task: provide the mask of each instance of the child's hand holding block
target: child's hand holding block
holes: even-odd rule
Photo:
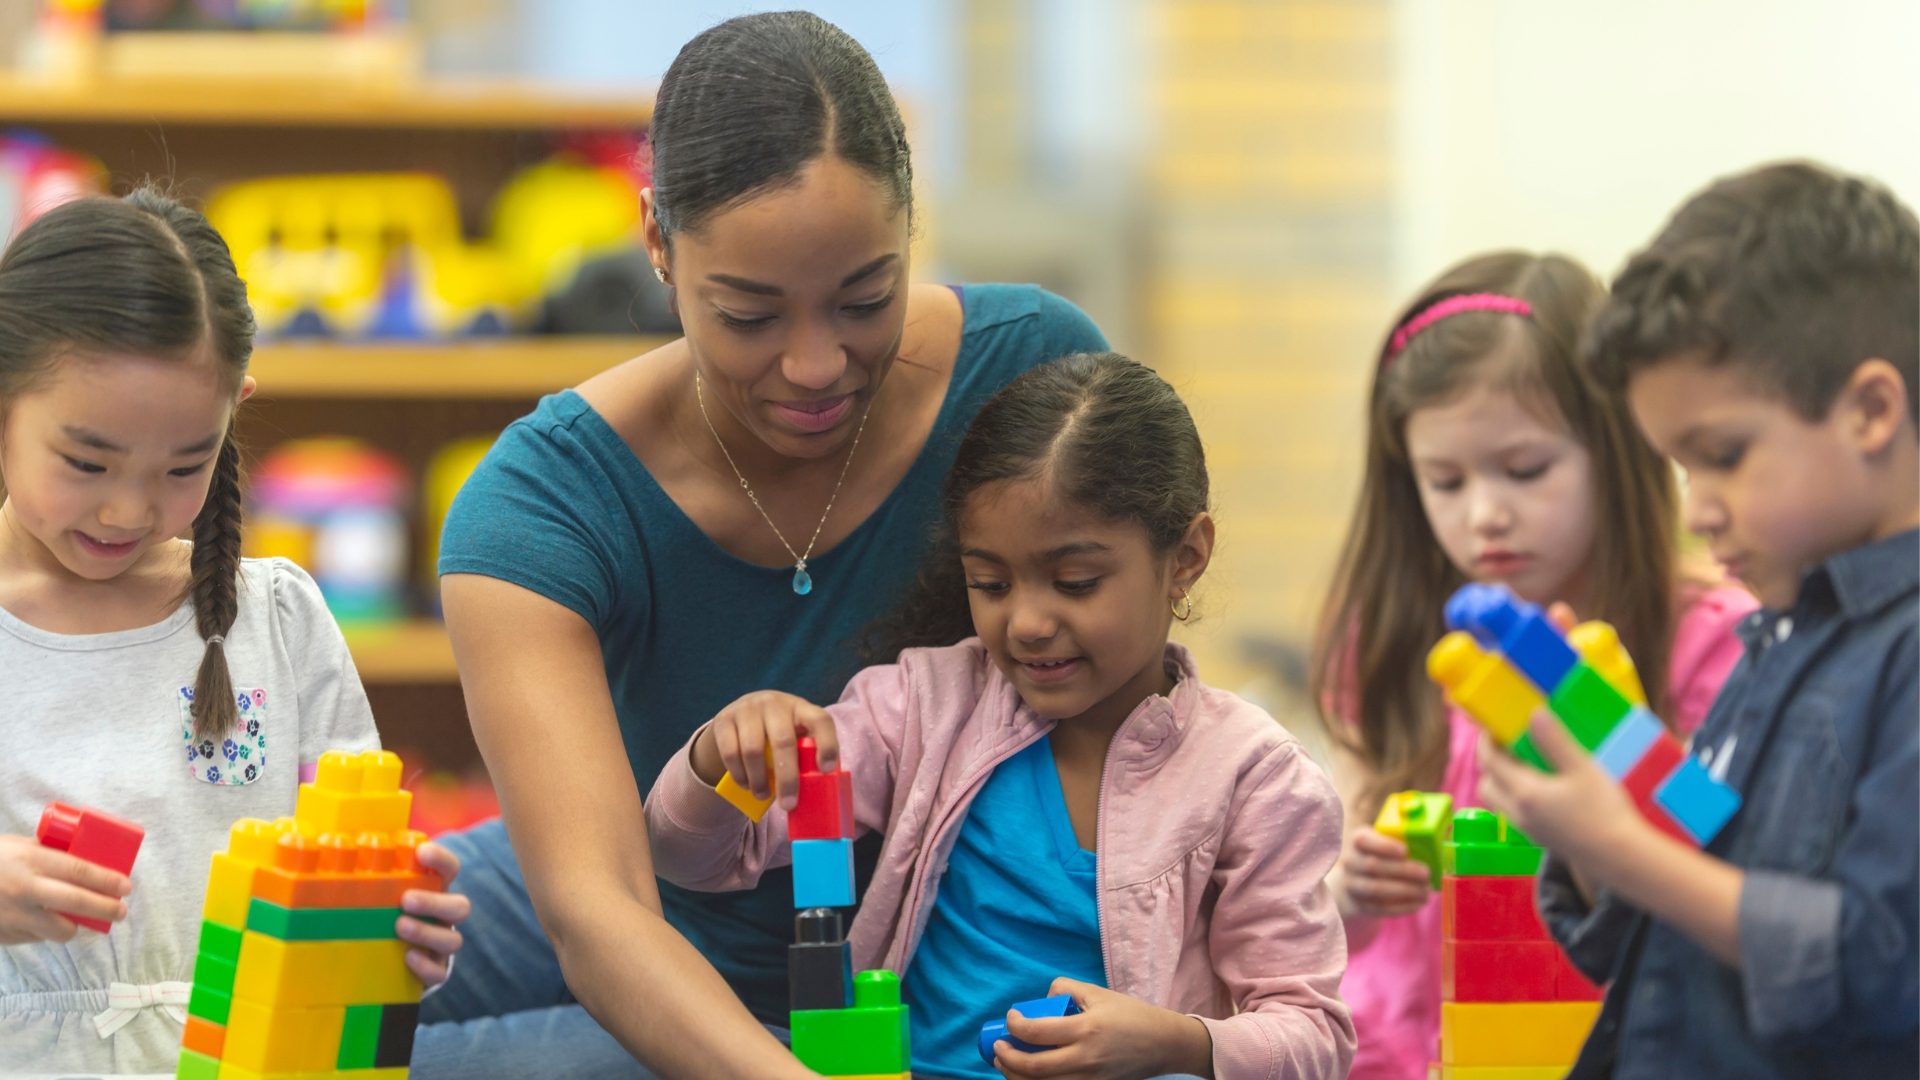
[[[43,846],[61,851],[124,875],[129,875],[144,837],[144,830],[139,826],[98,810],[79,808],[55,801],[44,809],[36,833],[37,840]],[[80,925],[105,934],[111,925],[103,920],[61,912],[63,916]]]

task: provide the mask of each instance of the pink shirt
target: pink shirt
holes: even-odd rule
[[[1351,1074],[1352,1080],[1426,1080],[1429,1062],[1437,1059],[1440,1006],[1441,907],[1437,892],[1419,912],[1396,918],[1355,917],[1348,920],[1349,966],[1340,990],[1353,1013],[1359,1044]],[[1698,726],[1743,650],[1731,629],[1758,604],[1750,594],[1736,587],[1701,591],[1686,607],[1676,627],[1669,676],[1671,708],[1677,729],[1686,734]],[[1450,709],[1449,761],[1440,790],[1452,795],[1456,807],[1477,806],[1479,728],[1464,713]]]
[[[1169,695],[1148,697],[1113,735],[1102,780],[1097,828],[1099,921],[1108,984],[1113,990],[1201,1019],[1212,1035],[1214,1076],[1220,1080],[1344,1077],[1354,1049],[1353,1027],[1336,991],[1345,959],[1344,934],[1325,876],[1339,854],[1341,814],[1334,787],[1296,739],[1257,706],[1199,682],[1186,649],[1167,646],[1168,667],[1180,677]],[[832,712],[845,766],[854,776],[854,815],[860,831],[883,830],[886,843],[849,935],[855,969],[883,967],[903,974],[932,909],[936,890],[967,808],[997,764],[1048,733],[1053,725],[1028,710],[975,638],[947,648],[906,650],[896,664],[869,668],[856,675]],[[656,872],[679,885],[706,890],[744,889],[790,857],[785,813],[777,804],[757,823],[750,822],[695,776],[685,746],[662,771],[645,803]]]

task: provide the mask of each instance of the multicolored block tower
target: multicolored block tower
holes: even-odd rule
[[[411,795],[400,788],[402,761],[391,752],[331,752],[321,756],[314,781],[300,785],[294,817],[271,822],[244,818],[232,827],[228,851],[214,854],[177,1078],[184,1080],[405,1080],[423,987],[403,963],[408,946],[395,935],[401,897],[407,889],[442,890],[442,880],[415,860],[424,835],[407,829]]]
[[[1501,743],[1540,769],[1549,769],[1525,735],[1532,714],[1544,705],[1630,794],[1646,820],[1684,843],[1705,846],[1740,806],[1739,794],[1716,779],[1675,740],[1646,706],[1646,697],[1615,631],[1604,623],[1585,623],[1564,636],[1535,605],[1519,599],[1502,587],[1471,583],[1457,591],[1446,606],[1446,622],[1452,630],[1428,654],[1428,672],[1453,700]]]
[[[1559,1080],[1573,1063],[1597,1015],[1602,992],[1572,966],[1539,919],[1533,899],[1533,882],[1543,853],[1497,814],[1481,809],[1463,809],[1452,815],[1451,836],[1442,846],[1442,1017],[1439,1061],[1429,1075],[1438,1080]]]
[[[898,976],[884,969],[851,974],[850,950],[838,908],[852,906],[855,899],[852,846],[855,831],[852,778],[847,770],[819,771],[816,741],[806,736],[798,738],[799,794],[789,817],[797,940],[789,948],[791,1047],[801,1062],[827,1076],[849,1080],[907,1080],[911,1063],[907,1006],[901,1003]],[[716,792],[756,822],[763,816],[772,798],[757,798],[729,773],[716,785]],[[768,776],[773,756],[767,747]]]

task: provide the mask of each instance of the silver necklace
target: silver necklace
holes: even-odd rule
[[[863,413],[847,458],[831,495],[804,553],[795,551],[765,510],[744,475],[739,469],[712,423],[704,403],[701,375],[695,370],[696,397],[702,417],[748,498],[795,562],[792,590],[803,597],[811,592],[812,582],[806,566],[849,470],[872,407],[871,401]]]

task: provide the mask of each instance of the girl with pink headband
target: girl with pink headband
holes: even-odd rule
[[[1661,715],[1685,732],[1698,724],[1740,652],[1731,627],[1755,604],[1748,594],[1679,568],[1674,473],[1639,435],[1623,402],[1601,395],[1575,368],[1576,351],[1587,320],[1606,297],[1593,274],[1564,256],[1501,252],[1471,258],[1440,275],[1396,318],[1385,338],[1369,399],[1368,443],[1362,489],[1317,636],[1313,687],[1335,742],[1334,777],[1347,811],[1344,849],[1330,880],[1346,925],[1351,960],[1341,990],[1353,1013],[1360,1046],[1351,1075],[1358,1080],[1420,1080],[1439,1053],[1441,911],[1426,867],[1409,859],[1404,846],[1370,828],[1386,795],[1405,788],[1449,792],[1456,807],[1477,805],[1476,726],[1446,704],[1424,673],[1425,652],[1443,633],[1442,604],[1465,581],[1500,582],[1537,603],[1565,602],[1585,618],[1606,619],[1618,628]]]

